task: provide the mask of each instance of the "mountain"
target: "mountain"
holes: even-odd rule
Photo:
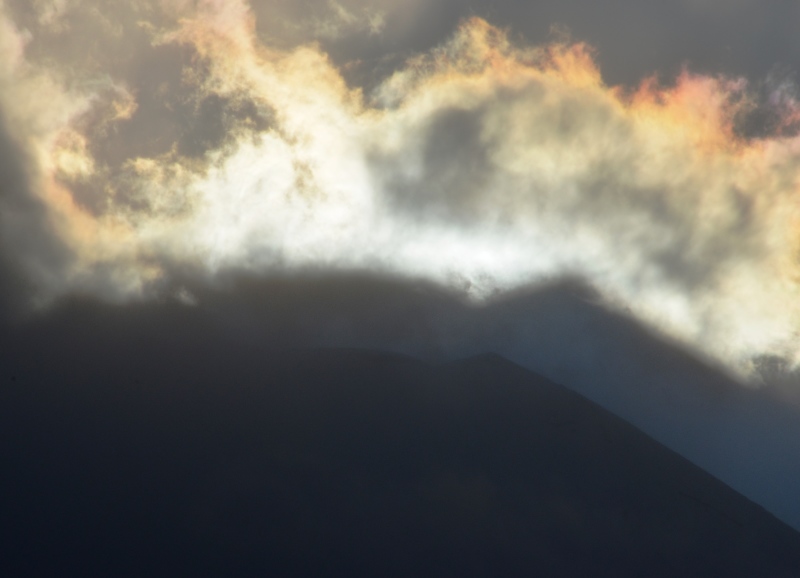
[[[264,280],[239,279],[224,291],[192,288],[199,298],[197,334],[226,334],[230,340],[245,344],[350,347],[392,351],[434,361],[452,361],[491,350],[581,394],[629,422],[765,508],[800,531],[800,498],[796,480],[800,479],[800,381],[798,375],[779,371],[763,372],[767,382],[759,387],[743,384],[696,352],[663,336],[631,316],[604,306],[602,298],[578,279],[563,279],[500,295],[478,306],[430,284],[365,276],[309,277]],[[176,323],[150,321],[146,310],[139,310],[140,324],[151,324],[170,336]]]
[[[182,344],[169,347],[158,337],[138,340],[137,333],[91,338],[76,332],[72,344],[53,336],[63,349],[21,338],[4,350],[13,354],[0,396],[0,453],[3,457],[1,570],[4,575],[303,575],[748,576],[800,576],[800,535],[758,506],[622,420],[583,397],[493,354],[447,363],[430,363],[399,355],[350,349],[273,349],[233,342],[187,338]]]

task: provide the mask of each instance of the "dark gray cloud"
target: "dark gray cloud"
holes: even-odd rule
[[[781,0],[755,0],[725,1],[679,0],[674,2],[621,0],[599,3],[588,0],[543,0],[532,2],[509,0],[463,2],[459,0],[434,0],[429,2],[373,2],[386,13],[385,33],[377,37],[359,36],[326,41],[332,55],[342,61],[362,59],[372,62],[396,53],[404,55],[427,51],[440,43],[463,17],[479,16],[536,45],[552,39],[554,31],[568,31],[574,39],[587,42],[597,49],[597,57],[606,80],[611,84],[637,84],[643,77],[658,73],[668,82],[685,64],[696,71],[710,74],[743,75],[754,81],[765,78],[776,66],[800,69],[800,42],[794,32],[800,20],[800,6]],[[254,2],[265,37],[280,35],[282,18],[270,18],[270,2]],[[290,17],[295,22],[310,10],[322,12],[327,3],[321,0],[297,7]],[[367,3],[355,1],[340,3],[355,9]]]
[[[43,202],[36,198],[36,181],[39,176],[28,151],[9,129],[6,117],[0,108],[0,320],[30,307],[30,296],[35,293],[35,285],[49,282],[60,275],[72,257],[69,250],[63,246],[54,230],[54,225]]]
[[[794,3],[781,0],[739,0],[730,2],[710,0],[680,0],[675,2],[620,0],[600,3],[584,0],[521,2],[515,0],[481,1],[436,0],[403,4],[386,0],[375,2],[351,0],[339,3],[357,13],[368,5],[386,16],[382,34],[347,34],[334,38],[318,38],[325,50],[343,69],[343,74],[355,85],[371,90],[414,55],[427,52],[441,43],[463,19],[477,16],[507,30],[515,41],[536,44],[569,39],[585,42],[596,49],[595,55],[606,83],[612,85],[637,86],[644,78],[655,76],[668,85],[685,69],[702,74],[747,78],[758,98],[758,106],[740,119],[739,129],[746,135],[764,135],[774,131],[777,120],[772,107],[764,106],[779,83],[794,97],[798,94],[797,74],[800,69],[800,44],[794,31],[800,23],[800,8]],[[282,2],[276,11],[272,2],[253,2],[258,18],[258,29],[264,39],[291,46],[307,41],[309,30],[304,28],[304,35],[285,23],[331,17],[329,0],[308,0],[288,8]]]
[[[16,235],[14,229],[24,222],[23,228],[27,229],[25,221],[36,220],[37,209],[30,197],[26,197],[28,189],[23,167],[25,163],[19,157],[16,143],[11,142],[5,130],[0,129],[0,154],[3,160],[0,164],[0,178],[2,182],[0,189],[0,198],[5,214],[14,215],[14,222],[10,222],[8,217],[3,225],[3,246],[7,248],[14,245]],[[0,289],[4,297],[8,294],[15,294],[21,289],[17,271],[14,266],[13,254],[7,249],[3,253],[0,262]]]

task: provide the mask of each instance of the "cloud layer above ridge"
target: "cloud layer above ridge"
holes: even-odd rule
[[[800,143],[795,131],[800,112],[790,84],[772,83],[763,98],[742,78],[684,72],[667,85],[649,77],[633,88],[605,84],[592,47],[566,39],[532,46],[478,17],[465,20],[435,48],[390,65],[366,92],[348,80],[361,63],[337,64],[320,43],[272,42],[255,28],[264,11],[241,1],[140,1],[120,6],[86,0],[5,4],[0,21],[0,144],[4,151],[0,222],[5,258],[16,262],[44,300],[77,291],[121,301],[173,293],[185,273],[209,280],[238,269],[264,276],[302,270],[365,271],[433,280],[478,302],[527,284],[575,274],[588,280],[608,301],[731,368],[745,372],[759,356],[775,355],[797,364],[800,318],[797,211]],[[388,34],[390,4],[328,3],[296,23],[296,36],[319,40]],[[742,128],[757,115],[769,121],[756,137]]]

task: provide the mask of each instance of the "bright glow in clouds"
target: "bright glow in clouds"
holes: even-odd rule
[[[114,299],[147,297],[169,287],[175,271],[200,270],[210,279],[221,272],[242,269],[265,275],[308,267],[336,270],[367,270],[432,279],[480,300],[517,287],[567,274],[584,276],[609,301],[732,368],[746,373],[753,359],[769,353],[799,363],[798,178],[800,174],[800,139],[788,130],[800,111],[787,92],[775,97],[784,122],[779,133],[755,139],[739,136],[735,123],[754,105],[744,81],[683,73],[670,88],[647,79],[633,92],[605,85],[586,45],[556,44],[535,48],[511,45],[505,33],[478,19],[468,20],[439,48],[410,60],[369,95],[348,86],[326,56],[312,44],[286,53],[270,48],[256,37],[252,13],[244,1],[174,1],[149,4],[139,1],[122,23],[89,2],[37,2],[41,40],[16,24],[8,8],[2,22],[2,105],[8,131],[30,163],[30,193],[46,205],[48,229],[70,253],[59,270],[35,277],[44,296],[79,290]],[[45,40],[70,34],[70,12],[96,17],[111,44],[146,40],[130,49],[130,64],[113,66],[94,57],[67,70]],[[148,54],[176,55],[174,70]],[[30,249],[15,256],[26,265],[37,261]]]

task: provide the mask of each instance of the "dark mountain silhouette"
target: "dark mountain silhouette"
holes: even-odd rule
[[[493,354],[440,364],[365,350],[276,349],[225,334],[191,308],[149,306],[127,309],[76,304],[39,322],[5,333],[6,376],[0,396],[2,571],[3,575],[384,575],[777,576],[799,576],[800,538],[797,533],[719,481],[588,400]]]
[[[16,327],[6,326],[5,359],[20,366],[26,363],[57,367],[59,358],[69,364],[82,357],[85,365],[109,364],[112,376],[123,358],[139,358],[142,350],[152,350],[151,360],[167,366],[203,351],[202,357],[218,351],[252,351],[255,359],[263,349],[286,347],[353,347],[394,352],[441,363],[492,351],[581,394],[628,421],[800,530],[800,499],[796,482],[800,477],[800,404],[778,399],[776,383],[785,380],[783,392],[800,391],[797,375],[769,374],[770,384],[760,389],[746,388],[693,352],[670,341],[627,315],[605,308],[596,293],[576,279],[561,280],[547,286],[527,287],[478,307],[432,284],[364,275],[308,275],[262,280],[238,276],[215,288],[188,278],[183,282],[200,303],[195,307],[181,305],[177,299],[144,302],[118,307],[74,298]],[[182,361],[181,370],[190,376],[195,361]]]
[[[800,500],[796,480],[800,479],[800,405],[780,398],[775,374],[763,388],[743,385],[695,352],[665,337],[627,314],[604,307],[598,294],[578,279],[560,279],[549,285],[526,287],[478,307],[430,284],[355,276],[309,277],[260,282],[240,279],[234,284],[237,301],[222,292],[197,289],[202,307],[214,321],[208,320],[234,339],[246,338],[261,343],[378,348],[436,361],[452,360],[491,351],[584,395],[657,439],[800,530]],[[800,381],[796,375],[786,375],[785,392],[800,392]]]

